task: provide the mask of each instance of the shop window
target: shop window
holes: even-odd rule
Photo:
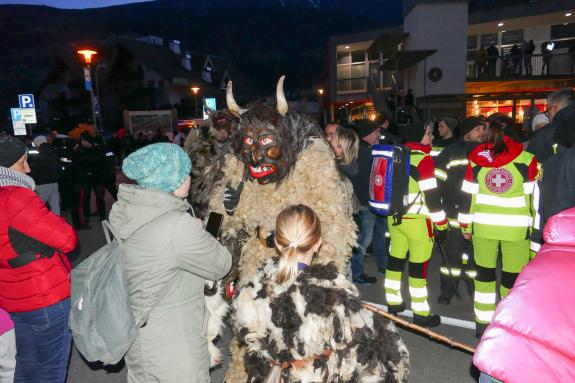
[[[564,24],[552,25],[551,28],[551,40],[575,38],[575,23],[567,23],[569,24]]]
[[[351,67],[351,78],[357,78],[364,77],[366,76],[365,69],[365,64],[363,63],[359,64],[352,64]]]
[[[359,50],[357,51],[352,51],[351,54],[351,62],[354,63],[365,62],[366,58],[365,57],[365,50]]]
[[[477,35],[470,35],[472,36],[467,36],[467,50],[476,50],[477,48]]]
[[[513,30],[509,31],[506,31],[502,33],[502,45],[522,44],[524,40],[524,31],[522,30]]]
[[[483,47],[487,47],[493,44],[497,46],[498,44],[498,34],[496,33],[488,33],[490,34],[485,34],[481,35],[481,46]]]
[[[344,51],[346,52],[337,52],[337,64],[350,64],[351,62],[351,57],[350,52]]]

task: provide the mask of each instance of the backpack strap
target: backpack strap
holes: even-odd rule
[[[112,226],[108,220],[103,220],[102,222],[103,230],[106,240],[108,244],[112,242],[113,239],[116,239],[120,245],[124,245],[124,242]],[[112,237],[110,235],[111,233]]]

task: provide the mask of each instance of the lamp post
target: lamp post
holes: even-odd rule
[[[201,89],[197,86],[192,86],[191,89],[194,95],[194,117],[196,117],[198,113],[198,94],[200,90]]]
[[[327,123],[326,118],[326,112],[324,108],[324,101],[323,97],[324,93],[324,89],[323,88],[319,88],[317,91],[319,95],[319,107],[321,118],[320,116],[322,124],[326,124]]]
[[[93,87],[91,83],[91,70],[92,56],[96,55],[98,52],[93,50],[86,49],[77,51],[77,53],[83,56],[86,66],[84,69],[84,75],[87,89],[89,86],[90,95],[90,99],[92,111],[94,127],[97,132],[98,130],[98,126],[97,124],[95,103]]]

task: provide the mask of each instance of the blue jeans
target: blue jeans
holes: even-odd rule
[[[387,228],[387,221],[386,217],[373,214],[368,208],[362,207],[359,213],[359,232],[358,236],[357,247],[352,251],[351,264],[352,275],[354,278],[359,276],[364,272],[363,261],[365,255],[365,251],[373,240],[372,247],[377,266],[381,268],[386,268],[389,251],[389,242],[385,235]]]
[[[502,382],[482,372],[481,372],[479,380],[479,383],[502,383]]]
[[[68,327],[68,319],[70,308],[70,298],[43,308],[28,312],[10,313],[15,325],[16,345],[17,349],[16,360],[16,366],[14,383],[65,383],[71,346],[71,334]]]

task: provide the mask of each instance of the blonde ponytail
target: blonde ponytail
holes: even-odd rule
[[[308,252],[321,238],[321,228],[319,219],[312,209],[304,205],[293,205],[284,209],[278,216],[276,220],[276,225],[275,240],[278,247],[282,249],[278,267],[277,282],[281,284],[290,283],[296,278],[298,271],[298,254]]]
[[[282,251],[282,255],[279,261],[278,267],[278,271],[277,282],[281,284],[292,281],[296,277],[298,270],[298,259],[297,248],[294,246],[289,246]]]

